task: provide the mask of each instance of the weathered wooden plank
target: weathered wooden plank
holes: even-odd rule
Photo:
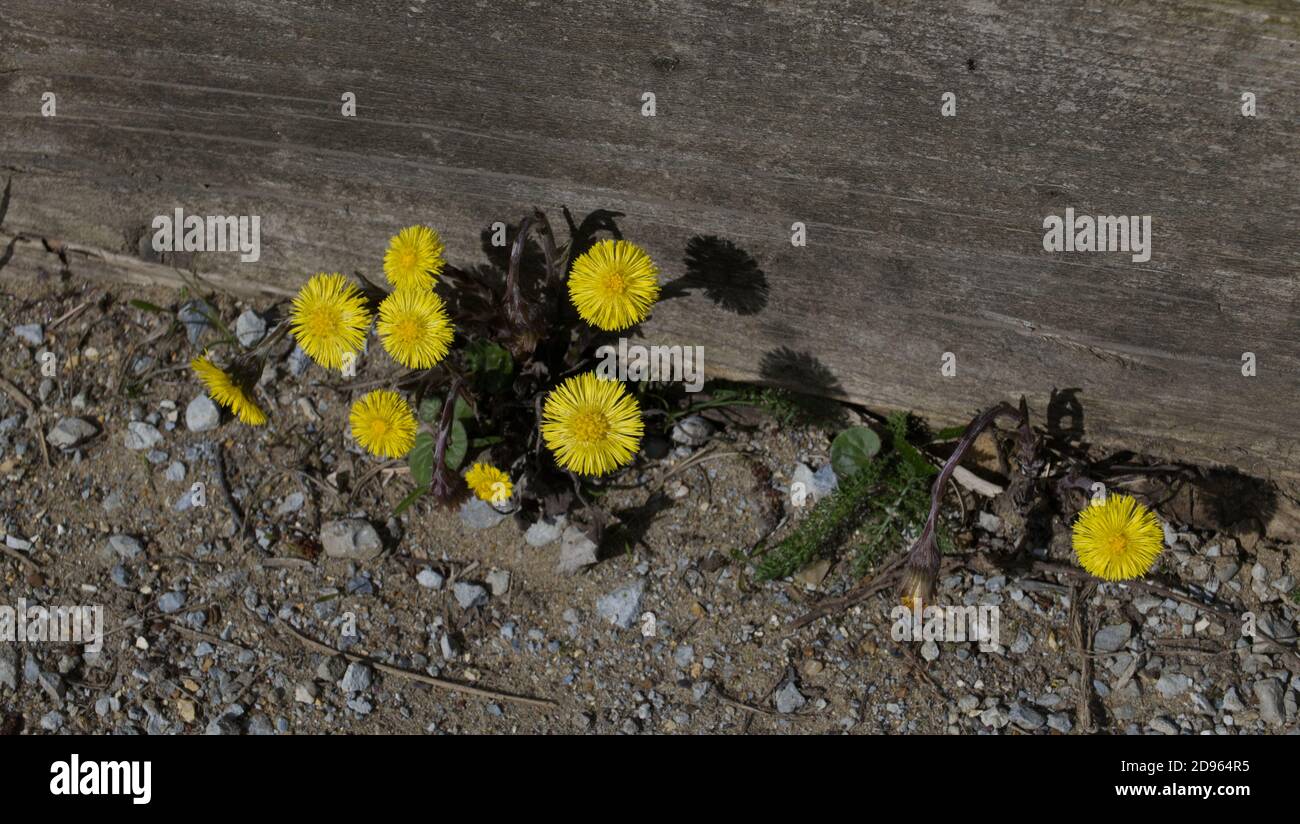
[[[669,277],[681,274],[687,240],[701,234],[728,238],[755,258],[770,290],[762,312],[736,316],[698,295],[663,303],[645,331],[656,340],[705,345],[708,373],[810,385],[809,363],[825,368],[832,394],[956,421],[988,403],[1025,392],[1041,412],[1052,389],[1077,389],[1086,438],[1266,474],[1300,476],[1292,416],[1300,375],[1296,168],[1300,19],[1294,4],[1208,2],[867,4],[840,0],[567,4],[160,2],[54,4],[9,0],[0,59],[0,162],[14,183],[5,229],[133,256],[153,216],[171,211],[262,216],[262,259],[241,265],[233,255],[199,255],[197,269],[289,288],[317,269],[373,271],[393,229],[420,220],[440,228],[457,263],[477,259],[479,231],[533,207],[622,210],[624,232],[650,249]],[[1052,254],[1042,250],[1042,219],[1072,206],[1080,213],[1153,216],[1153,256],[1141,264],[1120,253]],[[1257,94],[1258,117],[1240,116],[1241,91]],[[340,117],[342,92],[357,94],[358,117]],[[940,94],[957,94],[957,117],[940,117]],[[792,222],[807,223],[808,246],[790,245]],[[57,94],[57,116],[41,117],[42,92]],[[1244,351],[1257,354],[1258,376],[1241,376]],[[644,91],[656,93],[656,117],[640,116]],[[940,374],[943,352],[957,356],[957,375]]]

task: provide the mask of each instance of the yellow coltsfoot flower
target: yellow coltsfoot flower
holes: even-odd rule
[[[386,351],[399,363],[410,368],[430,368],[446,356],[453,338],[453,329],[444,304],[440,297],[433,291],[421,288],[399,288],[382,301],[379,307],[377,330]]]
[[[479,499],[495,504],[504,502],[509,500],[513,493],[513,486],[507,474],[489,464],[481,463],[475,463],[465,475],[466,483]]]
[[[639,247],[627,241],[606,239],[596,243],[574,262],[568,280],[570,299],[584,320],[604,331],[619,331],[644,321],[658,297],[660,289],[657,279],[658,269],[647,254]]]
[[[1164,547],[1164,529],[1153,512],[1130,496],[1119,494],[1108,494],[1103,501],[1094,501],[1079,514],[1072,528],[1072,543],[1079,564],[1091,574],[1109,581],[1127,580],[1140,577],[1148,572]]]
[[[543,409],[542,436],[561,467],[586,475],[601,475],[630,462],[637,451],[643,431],[640,407],[636,400],[621,383],[602,379],[592,372],[571,377],[547,396]]]
[[[412,287],[432,288],[436,276],[440,274],[445,264],[442,256],[444,247],[437,232],[430,228],[418,225],[405,228],[391,238],[384,259],[384,273],[389,283],[396,289]]]
[[[313,276],[294,299],[291,317],[291,328],[296,341],[306,354],[319,364],[330,369],[342,369],[346,356],[353,356],[362,349],[371,319],[365,298],[357,286],[340,274],[319,273]]]
[[[418,423],[409,404],[396,392],[389,390],[374,390],[353,403],[349,416],[352,435],[363,448],[377,456],[391,459],[405,456],[413,448]]]
[[[249,425],[258,426],[265,424],[268,418],[253,399],[253,386],[256,380],[244,380],[236,377],[215,365],[206,354],[193,358],[190,365],[200,379],[212,400],[231,411],[241,422]]]

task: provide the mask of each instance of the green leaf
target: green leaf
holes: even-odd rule
[[[141,310],[161,314],[169,314],[166,310],[150,302],[138,299],[133,299],[128,302],[134,307]]]
[[[443,403],[441,399],[436,397],[427,397],[420,404],[418,414],[419,420],[427,424],[431,424],[436,421],[441,411]]]
[[[967,429],[965,425],[943,428],[932,437],[931,442],[936,443],[955,440],[961,437]]]
[[[858,426],[844,430],[837,435],[831,446],[831,464],[837,477],[843,479],[849,478],[866,467],[881,450],[882,444],[878,435],[870,427]]]
[[[513,360],[508,350],[494,342],[481,340],[471,343],[466,349],[466,363],[469,370],[474,376],[476,385],[481,389],[489,393],[499,393],[509,387],[513,374]]]
[[[394,516],[401,514],[412,505],[429,490],[427,486],[418,486],[398,504],[393,511]]]
[[[408,462],[414,482],[419,487],[427,487],[432,483],[434,447],[435,443],[433,435],[427,432],[419,432],[416,437],[415,443],[408,457]]]
[[[906,413],[897,413],[889,416],[887,420],[891,436],[891,444],[902,460],[908,464],[912,469],[923,477],[937,474],[939,470],[925,458],[923,454],[907,440],[909,417]]]
[[[462,397],[458,396],[453,411],[453,416],[455,420],[460,421],[472,420],[474,416],[474,412],[472,406]]]
[[[464,425],[460,420],[456,420],[452,423],[450,438],[444,456],[446,466],[450,469],[457,470],[465,458],[469,445],[469,437]]]

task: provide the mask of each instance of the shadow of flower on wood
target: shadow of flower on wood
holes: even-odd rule
[[[712,236],[697,236],[687,242],[684,261],[686,273],[662,287],[661,300],[684,296],[697,289],[720,307],[740,315],[754,315],[763,310],[768,302],[769,288],[766,276],[753,257],[731,241]]]
[[[843,386],[830,370],[813,354],[806,352],[798,352],[786,346],[763,354],[759,366],[760,377],[767,382],[792,391],[792,400],[811,421],[824,424],[843,424],[847,417],[843,406],[835,399],[845,397]]]

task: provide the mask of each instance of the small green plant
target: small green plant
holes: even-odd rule
[[[886,450],[879,436],[868,427],[854,427],[841,432],[832,445],[832,465],[840,479],[837,490],[817,503],[807,517],[758,563],[757,578],[768,581],[788,576],[816,559],[833,556],[857,536],[852,561],[853,575],[862,576],[890,550],[903,550],[925,522],[930,507],[929,486],[937,470],[908,439],[911,432],[910,416],[903,412],[889,417],[884,428],[888,446]],[[946,532],[940,539],[942,544],[948,543]]]
[[[669,423],[707,409],[746,406],[762,410],[773,417],[782,426],[822,423],[815,405],[798,393],[782,388],[733,383],[726,381],[712,381],[707,388],[705,398],[667,416]]]

